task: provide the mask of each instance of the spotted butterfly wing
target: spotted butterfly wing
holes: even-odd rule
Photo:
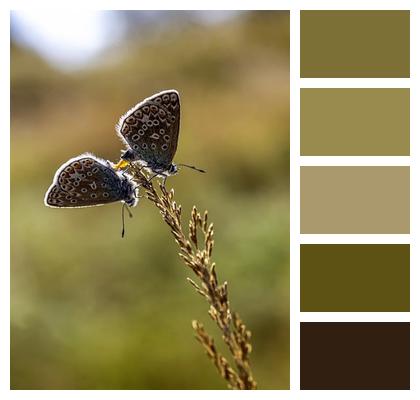
[[[117,127],[117,131],[125,143],[134,153],[136,160],[139,160],[155,171],[166,171],[170,166],[174,157],[177,148],[180,120],[180,104],[178,92],[174,90],[167,90],[154,95],[142,101],[122,116]]]
[[[52,184],[48,190],[45,197],[45,205],[52,207],[86,207],[106,204],[118,201],[124,201],[130,205],[135,205],[136,201],[135,194],[135,190],[132,183],[120,173],[114,171],[108,163],[89,154],[85,154],[68,161],[61,166],[56,173]]]

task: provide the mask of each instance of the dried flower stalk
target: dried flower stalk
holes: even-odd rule
[[[213,224],[209,224],[207,211],[205,211],[203,217],[194,206],[189,223],[189,231],[187,236],[184,232],[181,223],[181,206],[174,201],[174,190],[167,191],[164,185],[159,183],[160,193],[157,192],[152,182],[148,180],[141,167],[131,164],[128,171],[133,175],[135,181],[145,189],[146,196],[159,210],[164,220],[170,228],[173,235],[180,248],[180,255],[187,267],[191,269],[200,283],[188,278],[187,279],[197,292],[207,300],[210,306],[208,311],[211,318],[217,325],[221,332],[223,340],[232,356],[235,368],[231,366],[227,359],[217,350],[212,337],[208,335],[201,323],[193,320],[192,324],[196,338],[203,346],[208,356],[216,367],[219,373],[226,381],[230,389],[257,389],[257,384],[253,377],[250,365],[249,358],[252,348],[250,341],[251,333],[236,313],[232,312],[229,305],[227,282],[219,284],[214,261],[210,261],[214,244],[214,231]],[[203,236],[203,242],[200,247],[199,236]]]

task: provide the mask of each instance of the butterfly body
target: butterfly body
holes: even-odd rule
[[[167,164],[163,164],[153,160],[146,162],[138,158],[137,154],[131,149],[128,149],[122,154],[121,159],[130,162],[137,161],[141,164],[147,169],[161,176],[170,176],[174,175],[178,173],[178,168],[176,164],[172,163],[168,166]]]
[[[129,162],[138,161],[147,168],[158,175],[165,176],[173,175],[177,173],[177,167],[172,161],[176,152],[178,140],[180,120],[180,103],[178,91],[172,90],[168,90],[156,94],[144,100],[136,105],[120,118],[116,128],[118,134],[127,147],[127,151],[122,155],[121,159]]]
[[[53,181],[45,196],[45,204],[50,207],[64,208],[87,207],[101,205],[119,201],[125,202],[128,206],[135,206],[137,202],[136,191],[135,187],[127,175],[113,169],[109,162],[98,158],[88,153],[87,153],[71,159],[62,165],[57,171]]]

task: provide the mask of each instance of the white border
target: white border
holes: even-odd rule
[[[175,2],[156,0],[152,3],[135,0],[89,1],[75,0],[68,4],[59,4],[52,0],[2,2],[0,20],[0,42],[4,61],[9,51],[9,10],[28,8],[119,9],[230,9],[234,10],[263,9],[291,10],[291,141],[291,226],[290,230],[291,246],[291,321],[291,391],[229,392],[229,397],[251,397],[276,399],[280,396],[295,399],[307,396],[318,399],[333,398],[370,399],[378,393],[370,391],[299,391],[299,322],[306,315],[299,312],[299,241],[303,243],[331,242],[332,237],[316,235],[299,235],[299,165],[307,165],[305,160],[299,157],[299,87],[411,87],[411,158],[407,164],[411,166],[411,235],[369,235],[369,240],[363,235],[351,235],[352,241],[344,235],[333,235],[337,243],[379,243],[411,243],[411,310],[410,314],[412,346],[411,377],[411,391],[380,391],[380,399],[409,398],[418,397],[419,357],[419,329],[419,292],[415,285],[420,279],[419,264],[418,225],[419,184],[420,180],[418,163],[419,129],[418,113],[420,109],[418,71],[420,24],[418,1],[412,0],[355,0],[351,1],[321,0],[258,0],[219,0],[195,2],[179,0]],[[381,79],[344,80],[340,79],[299,79],[299,9],[411,9],[411,79],[386,79],[386,86]],[[9,223],[2,223],[1,257],[2,255],[0,286],[0,314],[2,321],[0,332],[0,395],[2,399],[59,399],[72,399],[76,397],[94,399],[139,398],[154,399],[169,395],[176,399],[194,398],[198,395],[204,399],[214,398],[215,392],[209,391],[96,391],[9,391],[9,367],[10,346],[9,327],[10,275],[7,266],[10,262],[9,195],[0,196],[2,220]],[[9,187],[10,141],[6,132],[10,132],[9,118],[2,118],[0,139],[3,151],[3,187]],[[1,108],[5,115],[9,115],[9,63],[3,61],[1,79]],[[358,313],[354,318],[362,318],[362,314]],[[327,158],[322,161],[328,163]]]
[[[299,278],[300,252],[299,236],[300,232],[300,162],[299,158],[300,148],[300,15],[298,10],[291,10],[290,15],[290,390],[298,389],[300,384],[299,374],[300,366],[300,323],[299,319],[300,305],[300,282]]]
[[[10,138],[9,134],[10,130],[10,92],[9,90],[10,62],[3,61],[2,66],[3,72],[0,76],[1,89],[1,103],[2,117],[0,120],[0,134],[3,167],[2,170],[2,182],[6,185],[2,189],[0,197],[1,204],[0,211],[1,228],[0,253],[2,261],[0,271],[1,271],[0,282],[0,316],[1,320],[0,333],[0,391],[1,398],[9,398],[8,387],[10,379],[10,367],[9,363],[10,357],[10,188]],[[2,11],[0,15],[0,43],[2,60],[10,59],[10,41],[9,14]]]

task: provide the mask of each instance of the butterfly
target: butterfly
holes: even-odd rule
[[[57,170],[52,183],[45,195],[45,205],[57,208],[68,208],[96,206],[119,201],[123,202],[128,206],[132,207],[137,204],[137,200],[135,184],[130,180],[130,176],[119,171],[115,171],[110,162],[99,158],[88,152],[67,161]]]
[[[124,237],[125,228],[124,219],[124,209],[126,208],[130,217],[132,216],[127,206],[132,207],[136,206],[138,199],[135,185],[132,181],[130,175],[119,171],[115,171],[110,162],[99,158],[88,152],[67,161],[57,170],[52,183],[46,193],[44,201],[46,206],[57,208],[75,208],[95,206],[106,204],[119,201],[123,202],[122,213],[122,237]]]
[[[179,93],[175,90],[166,90],[145,99],[136,105],[120,118],[119,122],[116,126],[117,133],[120,137],[127,148],[116,167],[117,169],[126,166],[129,162],[138,161],[145,167],[157,175],[165,177],[178,173],[178,166],[172,162],[177,149],[180,121],[180,102]],[[179,166],[186,166],[204,173],[204,171],[195,167],[183,164],[179,164]]]

